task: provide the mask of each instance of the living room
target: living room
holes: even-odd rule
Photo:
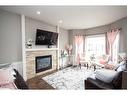
[[[0,49],[0,58],[1,68],[13,66],[19,73],[23,78],[24,84],[20,84],[19,89],[40,89],[73,90],[96,89],[127,89],[126,78],[126,69],[124,68],[125,64],[118,64],[118,56],[122,59],[121,63],[126,61],[126,56],[127,46],[126,42],[127,28],[127,6],[80,6],[82,7],[76,6],[71,7],[69,6],[11,6],[0,6],[0,21],[3,23],[0,23]],[[49,40],[38,41],[42,34],[46,38]],[[104,83],[100,83],[100,81],[94,79],[95,77],[103,80]],[[102,75],[103,79],[97,76],[98,73]],[[115,80],[115,84],[108,85]],[[121,75],[121,71],[125,71],[122,74],[122,78],[119,75]],[[121,78],[122,79],[116,79],[116,76]],[[49,42],[50,39],[54,42]],[[117,85],[118,80],[121,80]],[[101,60],[104,58],[106,60]],[[46,68],[41,68],[43,66]],[[107,76],[109,78],[106,80]],[[115,70],[118,69],[119,71]]]

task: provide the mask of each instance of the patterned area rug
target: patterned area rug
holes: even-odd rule
[[[49,84],[55,88],[55,89],[62,90],[84,90],[84,80],[88,77],[94,77],[94,71],[89,69],[86,69],[86,67],[82,67],[81,69],[78,67],[69,67],[62,70],[60,70],[57,72],[42,78],[44,80]]]

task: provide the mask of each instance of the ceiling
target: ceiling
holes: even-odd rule
[[[60,24],[61,27],[65,29],[85,29],[99,26],[109,24],[113,22],[118,20],[127,16],[127,6],[1,6],[0,8],[4,10],[5,10],[20,14],[24,14],[24,15],[35,19],[40,20],[52,25],[57,25]],[[36,11],[40,11],[41,13],[40,15],[36,14]],[[60,20],[64,21],[61,24],[59,23],[59,19]]]

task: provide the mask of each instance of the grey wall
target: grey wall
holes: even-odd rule
[[[70,30],[69,31],[69,37],[70,35],[69,39],[69,43],[72,44],[73,44],[73,48],[74,48],[73,37],[78,34],[82,34],[86,36],[88,35],[92,35],[97,34],[105,33],[110,30],[110,29],[114,27],[118,27],[122,28],[121,32],[120,33],[120,43],[119,52],[127,52],[127,42],[126,44],[127,36],[127,18],[124,18],[108,25],[101,26],[93,28],[87,29],[82,29],[76,30],[78,29]]]
[[[13,13],[1,10],[0,11],[0,63],[14,63],[15,67],[19,69],[20,74],[22,75],[22,48],[21,31],[21,20],[20,15]],[[44,22],[39,21],[31,18],[26,17],[25,26],[26,36],[26,40],[30,38],[33,38],[31,39],[35,40],[35,36],[36,30],[37,28],[51,31],[56,32],[56,26],[53,26]],[[59,33],[60,39],[60,49],[64,49],[65,45],[69,43],[68,40],[68,31],[64,29],[60,28],[60,35]]]
[[[1,10],[0,11],[0,63],[13,62],[22,61],[22,52],[21,47],[22,49],[21,42],[21,29],[20,15],[19,15],[12,13]],[[125,18],[108,25],[102,26],[89,29],[81,29],[69,30],[69,34],[68,31],[64,29],[60,29],[60,49],[64,49],[66,43],[67,44],[73,44],[73,36],[77,34],[89,35],[103,33],[107,32],[112,27],[121,27],[122,29],[120,39],[120,51],[122,52],[126,51],[127,53],[127,42],[126,44],[127,36],[127,18]],[[26,17],[26,29],[25,27],[26,33],[26,40],[30,38],[31,38],[35,40],[36,27],[37,28],[43,29],[56,32],[56,27],[43,22]]]
[[[120,48],[119,48],[121,52],[126,52],[127,54],[127,42],[126,44],[127,38],[127,18],[123,18],[123,19],[117,21],[111,24],[111,27],[118,27],[122,28],[121,32],[120,33]]]
[[[15,14],[1,10],[0,11],[0,63],[8,63],[8,62],[10,63],[20,61],[22,60],[22,53],[21,38],[21,27],[19,26],[21,26],[20,22],[21,24],[20,19],[20,15]]]
[[[60,50],[63,49],[65,49],[65,45],[68,44],[69,44],[69,34],[67,30],[63,29],[60,28],[59,32],[60,32],[59,38],[60,42],[59,40],[59,46]]]
[[[37,20],[27,17],[26,17],[25,21],[25,25],[26,37],[25,37],[27,42],[28,39],[32,39],[34,41],[33,44],[33,48],[43,47],[42,48],[44,47],[45,48],[48,46],[39,46],[35,45],[36,31],[36,29],[48,30],[49,31],[56,32],[56,26],[53,26],[44,22]],[[60,44],[59,42],[60,46],[60,49],[64,49],[66,43],[67,45],[69,43],[68,36],[68,31],[64,29],[60,28],[59,31],[60,34],[59,35],[60,41],[59,39]]]
[[[72,50],[72,54],[74,54],[75,50],[74,37],[74,36],[79,34],[84,35],[85,35],[85,29],[75,29],[73,30],[69,30],[69,45],[70,43],[73,47]]]
[[[98,34],[102,34],[108,32],[110,28],[110,25],[104,25],[106,26],[102,26],[89,29],[88,28],[85,32],[86,37],[88,35]]]
[[[42,47],[48,47],[46,46],[35,46],[36,30],[37,29],[48,30],[49,31],[56,32],[56,27],[54,26],[52,26],[48,24],[41,21],[37,20],[27,17],[25,19],[25,36],[26,34],[25,38],[26,42],[28,39],[32,39],[34,41],[33,44],[33,48]]]

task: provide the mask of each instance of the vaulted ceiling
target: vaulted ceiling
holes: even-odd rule
[[[24,15],[35,19],[40,20],[55,26],[58,24],[60,24],[60,27],[67,29],[85,29],[94,27],[104,25],[109,24],[113,22],[118,20],[127,16],[127,6],[1,6],[0,8],[4,10],[5,10],[19,14],[24,14]],[[35,13],[38,11],[41,13],[39,14]],[[61,20],[62,23],[59,23],[60,19]]]

